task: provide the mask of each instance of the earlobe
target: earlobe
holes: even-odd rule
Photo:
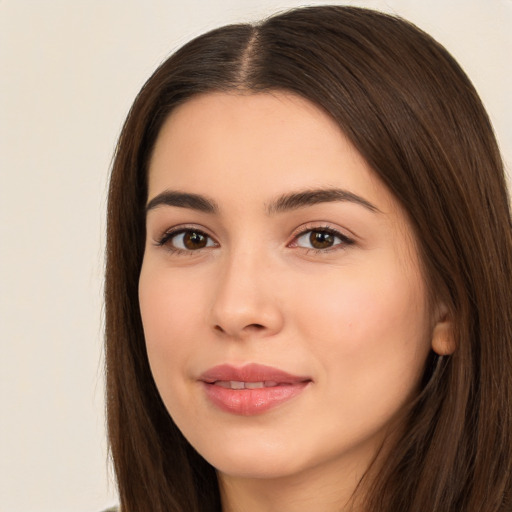
[[[433,328],[431,345],[434,352],[441,356],[453,354],[456,348],[453,331],[453,325],[448,313],[444,311],[442,317]]]

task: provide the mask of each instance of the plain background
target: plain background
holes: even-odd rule
[[[213,27],[236,21],[250,21],[305,2],[272,0],[32,0],[0,0],[0,390],[0,511],[13,512],[94,512],[116,502],[115,486],[108,472],[103,410],[102,283],[107,177],[114,145],[132,100],[152,71],[170,53],[191,38]],[[468,72],[491,115],[509,172],[512,166],[512,67],[512,0],[371,0],[336,2],[377,8],[410,19],[445,45]]]

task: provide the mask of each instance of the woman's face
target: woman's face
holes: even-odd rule
[[[191,444],[224,476],[256,478],[287,476],[347,468],[363,471],[381,445],[399,411],[417,389],[431,344],[434,325],[427,307],[426,291],[410,226],[400,206],[332,120],[308,101],[286,93],[246,94],[213,93],[194,98],[176,109],[163,126],[150,163],[146,245],[139,286],[140,304],[149,360],[156,385],[172,418]]]

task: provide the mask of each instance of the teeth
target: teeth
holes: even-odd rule
[[[279,383],[275,381],[264,381],[254,382],[232,381],[215,381],[214,385],[228,389],[238,390],[245,389],[257,389],[267,387],[274,387],[279,385]]]
[[[246,382],[245,384],[245,388],[250,389],[264,388],[264,382]]]

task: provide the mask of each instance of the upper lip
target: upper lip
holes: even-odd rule
[[[240,367],[236,367],[228,364],[222,364],[211,368],[202,373],[199,380],[208,383],[213,383],[219,381],[259,382],[266,381],[271,381],[283,384],[293,384],[301,382],[310,381],[312,378],[305,376],[297,376],[276,368],[264,365],[254,363],[250,363]]]

